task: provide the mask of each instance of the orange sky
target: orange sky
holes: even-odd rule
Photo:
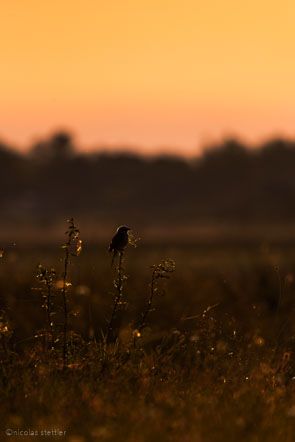
[[[23,147],[35,139],[46,135],[56,128],[68,128],[73,130],[80,145],[89,148],[105,143],[141,145],[146,151],[169,146],[187,154],[197,151],[204,143],[231,134],[236,134],[253,142],[275,134],[295,135],[294,119],[295,115],[295,0],[201,0],[10,0],[1,2],[0,51],[1,62],[0,105],[0,137]]]

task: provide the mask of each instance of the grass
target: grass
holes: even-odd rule
[[[0,319],[1,349],[0,383],[1,387],[0,417],[2,425],[1,440],[5,440],[5,428],[38,431],[56,429],[66,431],[66,436],[52,436],[51,441],[62,438],[73,442],[94,441],[167,441],[201,442],[272,441],[293,442],[295,427],[295,372],[294,359],[295,253],[292,247],[267,246],[197,246],[143,245],[128,249],[124,257],[124,290],[118,286],[105,246],[86,244],[80,257],[68,256],[66,278],[65,261],[60,250],[52,247],[31,249],[18,247],[5,251],[0,263],[0,286],[2,315]],[[112,313],[115,289],[125,297],[116,322],[119,341],[106,342],[104,338]],[[66,364],[64,358],[64,286],[67,298]],[[43,276],[37,279],[35,270],[42,262]],[[176,269],[164,266],[170,259],[176,260]]]

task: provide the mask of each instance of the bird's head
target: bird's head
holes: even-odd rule
[[[132,229],[127,226],[123,225],[118,227],[117,232],[126,232],[126,233]]]

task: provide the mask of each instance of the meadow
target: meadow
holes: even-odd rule
[[[0,263],[1,324],[1,440],[57,440],[61,439],[73,442],[96,441],[183,441],[187,442],[248,441],[293,441],[295,428],[294,304],[295,284],[295,248],[291,245],[250,243],[238,244],[201,244],[145,243],[144,238],[135,247],[127,246],[120,277],[118,263],[112,268],[106,244],[85,243],[81,252],[77,237],[67,246],[67,235],[64,246],[11,246],[3,251]],[[118,294],[121,293],[111,331],[106,340],[110,320]],[[67,305],[66,356],[64,352],[64,294]],[[64,266],[68,250],[67,274],[65,279]],[[48,305],[48,286],[52,297]]]

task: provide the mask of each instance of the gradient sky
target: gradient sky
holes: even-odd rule
[[[146,151],[154,149],[178,148],[181,153],[189,154],[198,150],[204,143],[234,134],[254,142],[275,134],[295,135],[295,25],[295,0],[202,0],[3,0],[1,4],[0,49],[1,62],[0,103],[0,137],[22,147],[58,128],[68,128],[74,131],[80,146],[92,148],[102,144],[141,145]]]

